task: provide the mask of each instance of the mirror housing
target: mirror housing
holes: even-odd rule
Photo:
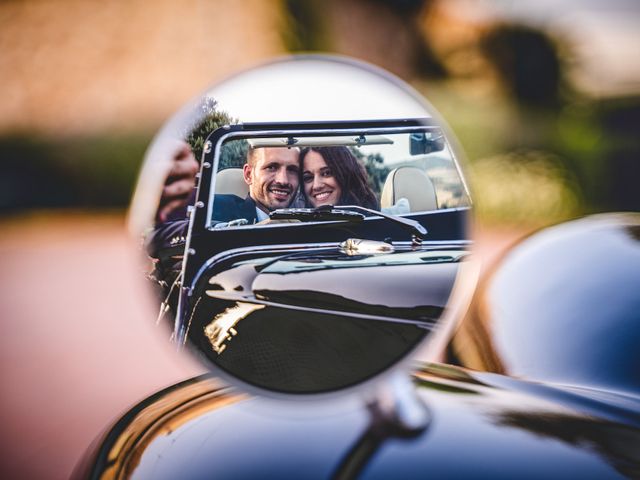
[[[307,56],[281,60],[247,71],[214,87],[168,122],[149,149],[132,209],[132,220],[149,207],[139,207],[140,199],[156,199],[152,223],[144,232],[162,302],[160,321],[173,324],[173,340],[195,351],[217,375],[242,389],[266,395],[328,394],[368,385],[408,363],[411,353],[455,320],[449,317],[451,295],[468,253],[469,194],[458,162],[459,154],[455,141],[447,141],[434,111],[400,80],[362,63],[320,56]],[[323,208],[312,223],[290,218],[269,218],[269,207],[256,194],[272,195],[285,210],[297,201],[312,202],[301,175],[308,172],[301,153],[316,148],[327,166],[330,152],[342,152],[341,163],[360,166],[352,169],[367,184],[377,185],[376,207],[358,213],[359,222],[346,221],[350,205],[363,206],[356,200],[336,202],[343,216],[327,219]],[[380,208],[380,190],[389,172],[405,168],[421,169],[432,190],[447,191],[446,200],[427,203],[431,207],[412,210],[407,198],[394,199]],[[182,206],[165,219],[159,212],[174,200],[164,196],[172,190],[181,160],[164,147],[181,139],[190,140],[192,153],[200,149],[195,188],[182,197]],[[269,148],[289,152],[287,161],[278,156],[273,165],[300,173],[276,184],[259,178]],[[219,193],[217,182],[222,166],[238,169],[249,188],[246,199],[235,193]],[[343,247],[350,239],[352,244],[389,244],[389,250],[346,252]],[[331,188],[351,194],[353,178],[333,174]],[[429,169],[431,152],[439,169],[446,163],[450,175],[440,182]],[[278,102],[278,90],[297,95],[301,102]],[[164,193],[141,194],[152,184]],[[300,153],[298,161],[291,161],[291,148]],[[225,146],[238,140],[242,142],[225,152]],[[401,147],[404,157],[391,154]],[[273,87],[274,92],[265,92],[264,85]],[[411,140],[411,133],[424,134]]]

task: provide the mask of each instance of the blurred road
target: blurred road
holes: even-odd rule
[[[2,221],[0,241],[0,317],[1,326],[0,348],[2,392],[0,396],[0,478],[66,479],[84,449],[109,423],[142,398],[168,385],[202,372],[203,368],[188,358],[179,355],[166,341],[167,331],[154,325],[156,310],[147,295],[134,243],[126,235],[122,216],[86,213],[71,215],[44,215]],[[518,230],[480,229],[476,232],[480,255],[489,260],[522,233]]]
[[[200,372],[202,368],[176,353],[162,338],[165,330],[154,327],[154,310],[148,300],[133,243],[126,235],[122,217],[79,215],[68,217],[35,217],[2,223],[0,242],[0,314],[2,329],[0,348],[2,392],[0,396],[0,415],[1,421],[0,478],[47,479],[66,479],[82,452],[107,424],[136,402],[154,391]]]

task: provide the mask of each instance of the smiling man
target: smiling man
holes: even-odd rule
[[[299,149],[295,148],[275,147],[251,148],[247,155],[247,162],[243,168],[243,176],[245,181],[249,186],[249,196],[244,200],[244,204],[253,204],[255,209],[255,217],[246,219],[261,221],[267,219],[270,211],[280,208],[288,207],[297,194],[299,185]],[[218,219],[216,213],[222,213],[222,209],[218,209],[216,202],[228,203],[222,195],[214,201],[214,218]],[[224,212],[224,217],[229,218],[229,212]]]
[[[282,147],[265,147],[261,148],[250,148],[247,154],[247,160],[243,167],[243,178],[248,186],[249,192],[245,199],[232,194],[215,194],[212,219],[216,222],[221,223],[244,219],[249,224],[260,222],[269,218],[269,212],[276,209],[289,207],[293,199],[297,196],[299,184],[299,149]]]

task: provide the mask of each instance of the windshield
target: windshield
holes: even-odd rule
[[[259,225],[268,222],[269,213],[275,210],[291,208],[315,208],[328,205],[355,205],[394,215],[402,215],[444,209],[469,206],[469,197],[455,158],[439,127],[414,127],[398,133],[398,129],[377,130],[373,129],[347,133],[323,132],[280,134],[269,133],[252,135],[238,134],[223,141],[215,155],[216,174],[213,178],[209,206],[209,227],[215,229]]]

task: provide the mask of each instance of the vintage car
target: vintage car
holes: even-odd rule
[[[176,284],[174,338],[180,344],[187,343],[225,373],[262,389],[291,393],[321,393],[350,386],[390,367],[421,343],[442,317],[462,261],[467,257],[468,195],[454,155],[440,127],[430,118],[417,119],[302,123],[248,123],[221,127],[208,136],[197,195],[188,221],[169,222],[154,233],[156,239],[185,238],[185,242],[169,242],[168,249],[174,255],[176,246],[185,250],[179,274],[172,281]],[[379,200],[379,207],[346,204],[276,208],[265,221],[249,223],[256,212],[242,170],[249,149],[287,154],[294,152],[321,152],[325,155],[341,154],[357,166],[356,155],[364,160],[369,178],[383,178],[385,183],[370,188]],[[243,207],[228,209],[229,198]]]
[[[480,284],[475,304],[441,353],[441,361],[415,364],[411,385],[392,385],[398,378],[390,381],[377,399],[366,403],[363,397],[345,395],[331,398],[303,395],[308,401],[243,394],[210,376],[194,378],[158,393],[129,410],[101,439],[78,467],[75,478],[425,478],[638,478],[640,472],[640,358],[637,347],[640,336],[640,214],[596,216],[548,229],[512,248]]]
[[[236,77],[212,91],[219,104],[244,121],[220,124],[204,139],[196,188],[185,214],[163,222],[156,213],[161,195],[148,195],[149,184],[162,191],[168,174],[149,181],[165,137],[181,130],[170,122],[150,150],[131,214],[156,220],[145,232],[161,294],[160,322],[170,326],[172,342],[195,354],[211,369],[211,374],[185,381],[140,402],[105,431],[79,461],[73,478],[532,478],[551,477],[602,478],[640,475],[640,384],[638,380],[640,219],[632,215],[585,220],[535,236],[508,254],[502,265],[481,282],[470,314],[465,314],[475,288],[478,270],[469,233],[471,201],[461,168],[459,148],[437,113],[400,82],[343,59],[305,57],[282,60]],[[345,191],[350,184],[329,159],[336,151],[341,162],[357,165],[376,201],[366,204],[357,196],[325,204],[328,190],[315,194],[312,185],[318,173]],[[289,181],[258,182],[255,171],[262,168]],[[313,151],[324,159],[320,169],[305,161]],[[273,201],[269,208],[258,207],[262,193]],[[278,85],[279,94],[265,95],[264,86]],[[302,109],[291,96],[299,95],[307,101]],[[259,92],[246,88],[256,82]],[[265,112],[251,118],[246,112]]]

